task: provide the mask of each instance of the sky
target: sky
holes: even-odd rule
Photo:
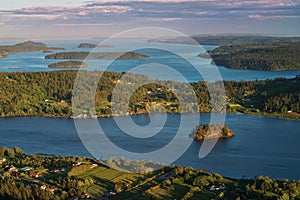
[[[64,39],[87,38],[105,38],[117,33],[134,28],[149,27],[156,27],[169,28],[182,32],[187,35],[237,33],[267,35],[294,36],[300,36],[300,0],[163,0],[71,0],[0,0],[0,39],[8,39],[12,38],[25,39]]]

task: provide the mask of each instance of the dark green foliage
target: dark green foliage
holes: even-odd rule
[[[48,65],[48,68],[77,68],[84,67],[88,66],[88,64],[80,61],[65,61],[61,62],[55,63]]]
[[[214,64],[220,66],[224,66],[229,68],[238,69],[266,70],[295,70],[300,69],[300,42],[292,42],[288,43],[274,43],[252,44],[234,45],[226,46],[222,46],[212,51],[207,51],[213,60]]]
[[[144,58],[148,58],[148,56],[134,52],[119,53],[117,52],[103,52],[99,53],[91,52],[93,53],[87,52],[60,52],[62,53],[58,53],[45,56],[45,59],[79,59],[83,60],[88,59],[125,59]]]
[[[0,117],[21,116],[41,116],[68,117],[72,116],[71,102],[73,93],[73,87],[78,71],[54,71],[50,72],[3,73],[0,73]],[[145,81],[150,80],[147,76],[126,73],[126,81],[117,82],[123,75],[115,72],[105,72],[97,85],[97,80],[101,72],[96,72],[82,71],[83,84],[80,84],[80,88],[84,91],[91,91],[93,85],[96,84],[95,102],[96,114],[99,116],[111,116],[111,95],[117,83],[123,94],[116,93],[114,97],[118,99],[122,102],[127,91],[130,98],[128,113],[132,114],[137,113],[147,113],[157,105],[163,106],[167,112],[195,112],[197,106],[190,102],[192,98],[192,94],[188,89],[188,84],[180,83],[173,81],[159,81],[155,84],[147,84],[137,89],[133,94],[129,94],[128,87],[134,87],[135,84],[142,85]],[[300,108],[300,79],[286,79],[282,79],[259,81],[225,81],[224,83],[227,95],[227,103],[239,103],[242,108],[229,108],[229,112],[242,112],[249,113],[253,112],[260,113],[278,114],[286,117],[299,118]],[[199,110],[202,112],[211,112],[211,95],[219,96],[220,82],[214,83],[208,83],[200,81],[191,85],[197,96],[199,104]],[[180,88],[183,94],[181,95],[186,103],[180,106],[177,98],[169,88]],[[87,92],[86,94],[76,94],[77,99],[87,104],[86,100],[91,98],[91,94]],[[217,107],[223,107],[221,99],[214,98]],[[211,87],[214,93],[210,94],[208,90],[207,84]],[[89,108],[85,108],[88,115],[89,113]],[[118,114],[126,114],[126,112]]]

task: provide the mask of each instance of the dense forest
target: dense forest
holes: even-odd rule
[[[103,75],[97,85],[95,95],[95,108],[97,116],[109,116],[112,114],[111,107],[111,95],[117,83],[119,89],[125,93],[115,94],[115,97],[122,102],[124,96],[130,96],[129,109],[120,115],[128,113],[132,114],[147,113],[151,110],[158,112],[166,111],[175,113],[184,112],[195,112],[198,106],[200,112],[208,112],[212,111],[211,101],[211,95],[218,95],[219,86],[221,82],[213,83],[208,83],[201,81],[191,84],[198,99],[199,106],[190,101],[194,95],[188,89],[190,84],[171,81],[163,81],[145,85],[140,87],[131,94],[128,90],[151,80],[148,76],[126,73],[127,81],[121,81],[119,80],[124,74],[113,72],[104,72]],[[25,116],[41,116],[64,117],[72,117],[72,111],[71,103],[73,92],[73,87],[78,71],[69,70],[69,71],[36,72],[0,73],[0,117]],[[226,98],[227,106],[227,111],[232,112],[263,114],[289,118],[300,118],[300,78],[289,79],[279,78],[274,80],[252,81],[224,81],[226,97],[214,98],[215,102],[222,98]],[[100,71],[81,71],[87,79],[80,87],[90,92],[92,86],[99,76]],[[177,88],[180,88],[185,104],[180,105],[176,96],[172,91]],[[87,99],[84,95],[74,95],[82,101]],[[88,107],[84,112],[88,116],[92,116]],[[209,94],[208,86],[214,90],[214,94]],[[220,103],[219,107],[225,106]],[[218,105],[218,101],[213,104]]]
[[[61,62],[55,63],[48,65],[48,68],[77,68],[90,66],[86,63],[81,61],[65,61]]]
[[[60,52],[62,53],[57,53],[45,56],[45,59],[82,59],[80,60],[89,59],[116,59],[114,58],[123,59],[127,59],[142,58],[146,58],[150,57],[139,53],[133,52],[120,53],[116,52],[103,52],[99,53],[93,52],[92,53],[88,52]]]
[[[256,177],[252,179],[233,179],[224,177],[216,173],[204,170],[197,170],[190,167],[176,166],[165,166],[155,171],[150,167],[145,168],[146,164],[152,162],[124,160],[125,158],[116,159],[111,157],[104,166],[102,159],[101,161],[94,158],[74,157],[61,157],[53,155],[46,155],[42,154],[32,155],[27,155],[19,148],[15,147],[11,149],[2,146],[0,149],[0,199],[18,200],[83,199],[113,199],[117,200],[134,199],[144,200],[155,199],[169,199],[192,200],[206,199],[227,200],[252,199],[275,200],[295,200],[300,199],[300,181],[276,180],[261,176]],[[122,165],[129,166],[136,168],[145,169],[142,173],[130,173],[112,168]]]
[[[27,42],[21,43],[14,45],[12,45],[0,46],[0,59],[8,55],[9,54],[26,52],[41,51],[50,51],[48,52],[55,50],[64,50],[64,48],[54,48],[46,46],[44,43],[28,41]]]
[[[238,69],[264,70],[300,70],[300,42],[293,42],[285,43],[271,42],[273,43],[251,44],[233,45],[223,46],[207,52],[213,60],[213,63],[219,66],[224,66],[229,68]],[[207,54],[199,54],[202,56],[207,57]]]
[[[227,125],[211,124],[206,124],[202,125],[202,124],[198,126],[197,126],[189,136],[195,140],[198,141],[202,141],[205,139],[225,138],[228,138],[234,136],[234,132],[233,131],[229,129]]]

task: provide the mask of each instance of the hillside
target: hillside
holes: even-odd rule
[[[77,71],[69,71],[35,72],[6,73],[4,72],[0,73],[0,117],[25,116],[41,116],[64,117],[72,117],[72,112],[71,103],[73,87],[77,73]],[[239,112],[253,114],[260,114],[288,118],[300,119],[300,78],[289,79],[279,78],[274,80],[254,81],[225,81],[224,83],[226,92],[227,112]],[[170,113],[189,112],[195,112],[195,106],[188,101],[192,97],[187,88],[188,84],[181,83],[173,81],[165,83],[161,80],[161,84],[147,84],[135,91],[131,96],[128,112],[131,114],[138,114],[147,113],[152,109],[158,112],[162,112],[161,107],[164,107],[166,111]],[[97,116],[111,116],[111,94],[116,85],[124,91],[128,90],[128,86],[126,82],[118,82],[122,74],[114,72],[105,72],[98,84],[96,89],[95,106]],[[211,112],[211,100],[206,83],[202,81],[191,83],[197,96],[199,104],[199,110],[202,112]],[[127,73],[131,86],[142,84],[147,80],[152,80],[146,76]],[[163,86],[161,86],[166,84],[171,88],[180,88],[186,92],[182,95],[187,103],[179,106],[178,100],[171,90]],[[92,80],[97,80],[99,73],[83,71],[88,79],[83,86],[89,92]],[[218,83],[211,83],[210,87],[213,87],[218,93]],[[90,116],[89,111],[87,110],[85,115]],[[118,96],[122,102],[123,95]],[[84,95],[79,97],[84,99]],[[127,113],[118,113],[124,115]]]
[[[143,200],[156,199],[178,199],[185,200],[214,199],[218,200],[247,199],[279,200],[300,198],[300,181],[278,180],[273,180],[267,177],[262,176],[252,179],[237,179],[227,178],[215,173],[210,172],[206,170],[198,170],[190,167],[174,166],[166,166],[154,172],[150,166],[154,163],[145,161],[140,162],[127,160],[123,159],[117,160],[112,157],[107,161],[98,160],[93,158],[75,157],[61,157],[54,155],[46,155],[42,154],[34,155],[26,155],[20,148],[16,147],[9,149],[1,146],[0,151],[1,164],[0,162],[0,199],[38,199],[42,200],[51,199],[112,199],[116,200],[135,199]],[[142,169],[144,172],[132,173],[117,170],[111,167],[119,167],[124,164],[135,169]]]
[[[64,48],[48,47],[46,44],[38,42],[28,41],[27,42],[21,43],[14,45],[10,45],[0,46],[0,59],[10,54],[28,52],[32,52],[36,51],[49,52],[55,50],[64,50]]]
[[[292,42],[288,43],[270,43],[258,44],[236,45],[222,46],[206,53],[213,59],[213,63],[219,66],[223,66],[234,69],[240,69],[263,70],[267,71],[274,70],[300,70],[300,42]],[[206,54],[200,54],[200,56],[205,57],[209,56]]]

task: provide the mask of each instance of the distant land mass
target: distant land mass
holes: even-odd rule
[[[80,48],[112,48],[115,46],[111,45],[98,45],[90,43],[82,43],[77,47]]]
[[[21,43],[14,45],[10,45],[0,46],[0,59],[5,57],[10,54],[20,53],[27,52],[41,51],[44,52],[50,52],[54,50],[65,50],[64,48],[50,47],[49,47],[45,44],[40,42],[26,41],[28,42]]]
[[[196,43],[191,40],[191,38],[197,42],[201,45],[227,45],[248,44],[258,44],[272,42],[300,42],[300,37],[276,37],[266,36],[244,35],[196,35],[198,36],[184,37],[169,37],[155,38],[147,41],[150,42],[168,43],[187,44],[194,44]]]
[[[236,45],[222,46],[211,51],[208,51],[199,55],[199,56],[204,57],[210,57],[213,59],[213,63],[219,66],[224,66],[228,68],[237,69],[263,70],[267,71],[276,70],[300,70],[300,42],[269,42],[271,43],[253,44],[246,44]]]
[[[229,129],[227,125],[211,124],[204,124],[206,125],[201,125],[197,126],[189,136],[195,140],[200,142],[204,140],[205,139],[214,139],[219,138],[223,139],[232,137],[234,136],[234,132],[233,131]]]
[[[117,58],[120,59],[133,59],[144,58],[148,58],[149,56],[134,52],[128,52],[124,53],[116,52],[103,52],[99,53],[81,52],[60,52],[62,53],[58,53],[45,56],[45,59],[83,59],[81,60],[88,59],[108,59],[108,60]]]
[[[48,68],[77,68],[90,66],[88,64],[80,61],[65,61],[61,62],[55,63],[48,65]]]

